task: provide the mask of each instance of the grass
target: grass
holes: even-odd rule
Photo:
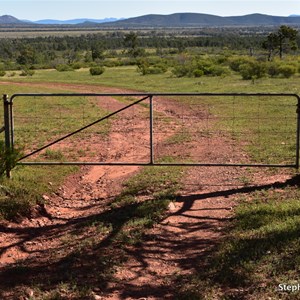
[[[295,164],[296,98],[290,97],[237,97],[181,97],[176,99],[181,103],[192,106],[202,105],[210,116],[209,121],[214,131],[224,130],[224,125],[230,138],[235,138],[237,146],[249,153],[251,160],[257,163],[288,164]],[[288,86],[288,93],[299,93],[298,75],[288,79],[282,78],[263,78],[253,82],[241,79],[239,75],[232,75],[224,77],[178,78],[174,77],[170,73],[142,76],[137,73],[135,66],[125,66],[127,67],[107,68],[104,74],[96,78],[90,75],[88,69],[82,69],[70,72],[58,72],[54,70],[38,70],[32,78],[4,78],[3,80],[34,82],[58,82],[80,84],[111,86],[146,92],[166,92],[170,93],[187,92],[246,92],[283,93],[287,91]]]
[[[192,141],[192,138],[187,130],[183,130],[173,135],[167,139],[165,141],[166,144],[170,145],[181,144]]]
[[[25,216],[30,217],[32,207],[37,204],[44,202],[42,195],[51,193],[59,187],[65,177],[79,169],[76,167],[41,167],[35,166],[33,171],[32,167],[18,166],[13,171],[13,175],[12,179],[1,178],[1,185],[6,187],[0,191],[0,219],[15,220],[20,220]]]
[[[167,92],[171,93],[186,92],[279,92],[286,92],[286,85],[290,88],[287,90],[291,93],[299,93],[298,75],[288,79],[280,78],[264,78],[256,80],[254,84],[250,81],[244,80],[238,75],[232,75],[224,77],[209,77],[205,76],[200,78],[189,78],[185,77],[179,78],[173,77],[171,73],[142,76],[137,73],[135,66],[125,66],[123,67],[106,68],[106,70],[100,77],[94,77],[89,74],[89,69],[84,69],[68,72],[58,72],[55,70],[36,70],[36,73],[31,78],[24,78],[16,76],[11,78],[5,77],[0,79],[4,81],[31,82],[57,82],[80,84],[111,86],[130,89],[138,91],[149,92]]]

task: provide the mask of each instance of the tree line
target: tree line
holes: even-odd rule
[[[226,52],[247,54],[251,56],[255,53],[265,51],[269,61],[277,54],[282,58],[284,52],[295,51],[300,43],[296,30],[287,26],[281,26],[277,31],[267,34],[258,34],[251,31],[228,31],[224,30],[220,31],[209,30],[196,32],[194,28],[190,33],[186,29],[168,32],[160,31],[142,31],[130,32],[122,31],[98,33],[94,34],[90,33],[79,36],[58,36],[23,38],[4,38],[0,40],[0,69],[4,70],[44,68],[59,68],[66,71],[68,67],[76,68],[101,64],[106,60],[106,65],[113,66],[120,64],[120,60],[116,62],[117,58],[124,58],[121,63],[128,64],[140,64],[138,58],[154,55],[147,49],[155,49],[155,55],[166,58],[173,55],[177,55],[198,48],[207,50],[216,49],[222,53]]]

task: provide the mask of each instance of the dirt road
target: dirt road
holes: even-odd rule
[[[115,263],[108,260],[105,264],[95,265],[93,261],[98,262],[94,252],[80,254],[80,259],[70,256],[71,250],[76,248],[81,243],[86,243],[86,237],[92,238],[94,233],[90,227],[86,233],[84,225],[96,216],[106,214],[108,210],[107,204],[122,191],[124,182],[131,176],[140,171],[139,167],[94,166],[82,168],[78,173],[68,177],[56,193],[44,196],[47,202],[33,218],[24,220],[20,223],[3,222],[0,226],[1,262],[1,299],[29,299],[28,293],[34,295],[36,285],[46,293],[56,288],[64,279],[64,272],[72,265],[69,272],[73,272],[74,280],[90,287],[93,291],[91,296],[95,299],[174,299],[177,290],[172,282],[178,275],[191,274],[204,267],[202,262],[204,256],[210,255],[212,250],[224,235],[224,229],[233,219],[233,209],[239,196],[254,189],[259,185],[286,180],[290,176],[285,174],[266,176],[258,171],[252,177],[242,168],[211,168],[207,167],[189,168],[182,179],[182,188],[176,202],[170,204],[168,216],[144,235],[144,243],[126,248],[126,260],[118,264],[108,279],[103,274]],[[98,155],[110,161],[131,159],[133,153],[141,159],[146,159],[149,152],[149,139],[148,120],[145,114],[146,108],[140,106],[133,112],[128,110],[123,113],[124,117],[113,120],[108,138],[110,151],[99,150]],[[168,122],[159,122],[156,134],[156,145],[162,156],[178,153],[204,159],[207,155],[201,143],[192,141],[165,146],[165,142],[179,128],[173,113],[177,103],[169,99],[162,99],[155,107],[155,112],[168,118]],[[29,86],[51,88],[80,92],[128,92],[120,89],[79,85],[39,83]],[[223,158],[230,153],[230,146],[225,138],[218,138],[213,143],[215,159]],[[104,230],[103,240],[98,243],[97,253],[106,254],[109,239]],[[116,99],[110,98],[111,108],[115,110],[125,105]],[[93,144],[101,148],[101,141],[92,140]],[[130,134],[125,134],[123,129],[128,127],[132,129]],[[70,294],[61,299],[77,299]],[[105,278],[95,279],[97,273]],[[21,88],[25,83],[14,83]],[[246,189],[244,177],[248,177]],[[172,131],[167,130],[172,127]]]

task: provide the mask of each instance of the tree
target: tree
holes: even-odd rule
[[[92,60],[94,61],[99,60],[103,60],[104,58],[104,51],[105,49],[104,44],[100,43],[95,43],[97,44],[92,45],[91,50]]]
[[[27,47],[23,47],[20,51],[20,53],[16,60],[18,64],[23,65],[33,65],[36,61],[36,52],[34,48],[30,46],[25,46]]]
[[[66,51],[63,54],[63,58],[66,59],[68,64],[70,64],[74,63],[74,62],[79,60],[79,56],[78,52],[74,51],[76,50],[71,49]]]
[[[129,48],[128,52],[132,57],[137,58],[138,56],[142,56],[145,54],[145,50],[141,48],[138,48],[138,37],[136,33],[132,32],[129,32],[131,33],[125,35],[124,40],[124,45]]]
[[[124,43],[125,47],[131,48],[129,49],[132,51],[134,51],[137,47],[137,38],[138,38],[136,33],[132,32],[129,33],[124,36]]]
[[[289,50],[296,50],[297,48],[296,38],[298,33],[298,31],[288,26],[284,25],[282,25],[278,30],[278,31],[274,33],[270,33],[267,37],[267,39],[263,44],[263,48],[267,49],[269,51],[268,56],[268,58],[269,62],[272,58],[273,54],[276,50],[279,55],[280,59],[282,59],[283,55],[283,53],[288,51]]]

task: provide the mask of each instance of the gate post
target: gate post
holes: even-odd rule
[[[296,110],[297,116],[297,133],[296,150],[296,169],[299,169],[299,165],[300,147],[300,97],[298,94],[297,96],[297,112]]]
[[[4,94],[6,95],[3,95],[4,115],[4,123],[5,143],[5,148],[6,156],[9,152],[10,154],[12,149],[11,140],[11,126],[10,115],[11,111],[10,107],[10,103],[8,95]],[[6,174],[7,178],[10,178],[11,176],[11,168],[9,159],[6,159]]]
[[[153,115],[153,95],[150,95],[149,99],[150,105],[149,109],[150,111],[150,144],[150,165],[153,165],[154,163],[154,147],[153,142],[154,144],[153,133]]]

